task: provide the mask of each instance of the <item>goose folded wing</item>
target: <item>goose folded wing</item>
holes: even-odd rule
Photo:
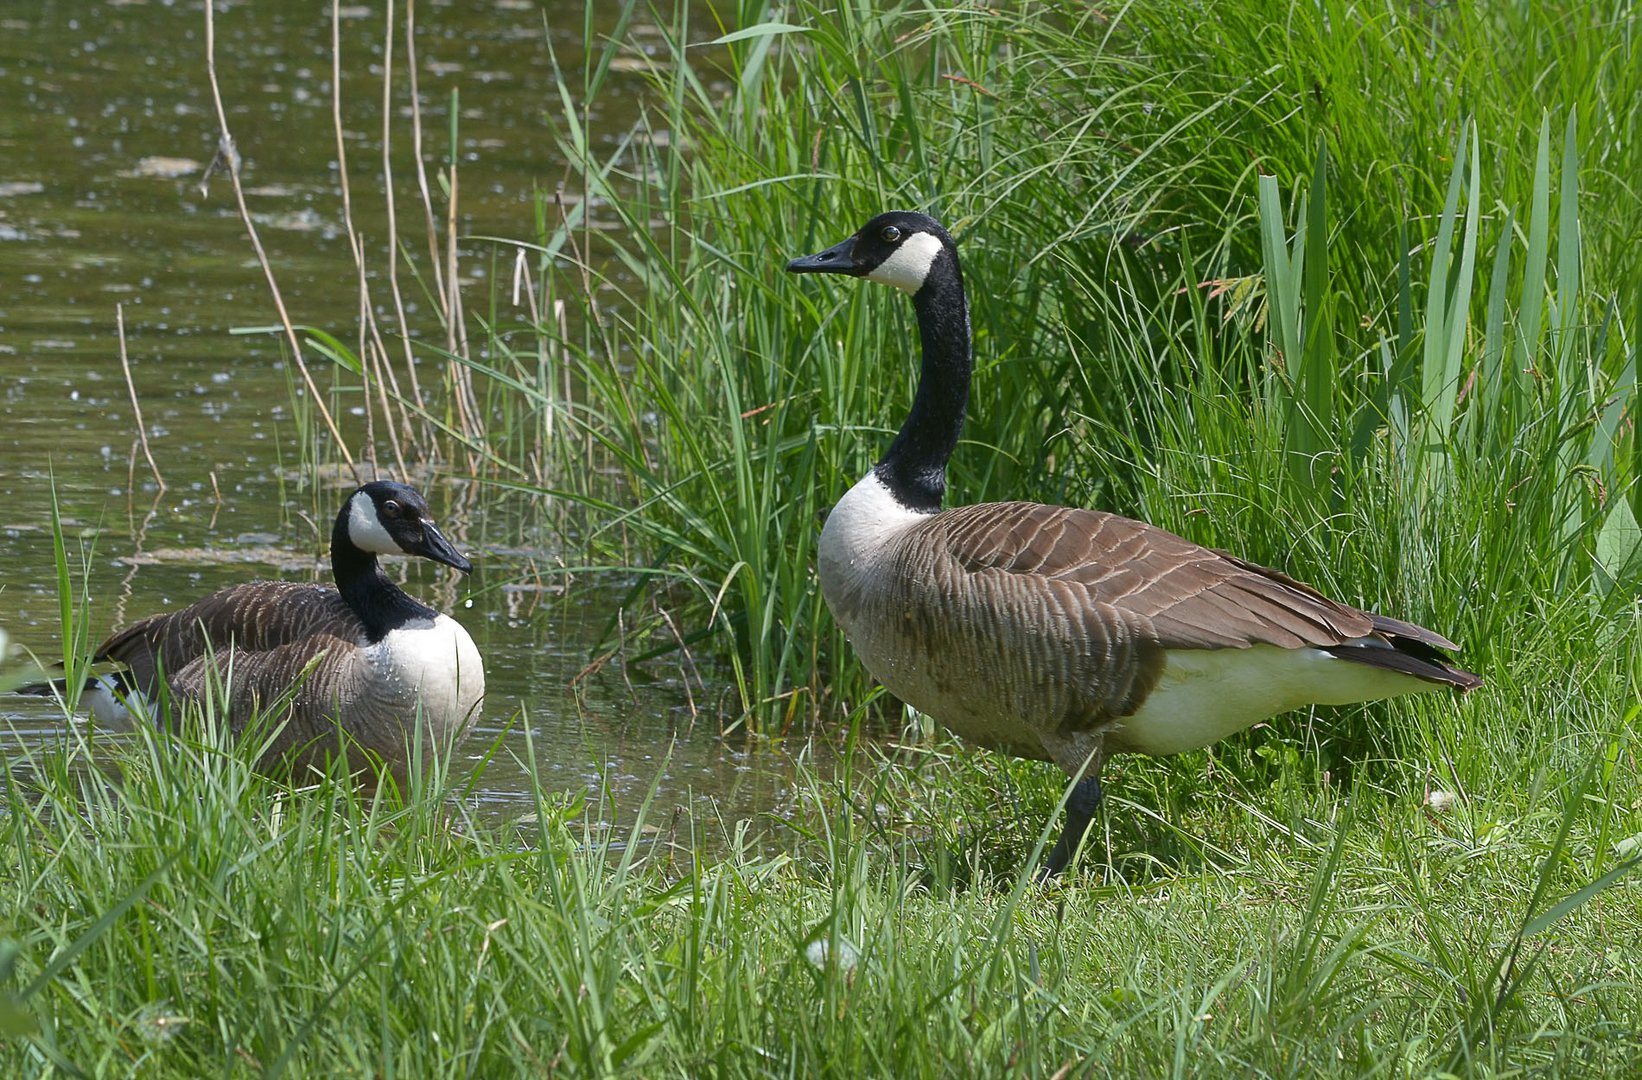
[[[1454,647],[1438,635],[1396,620],[1385,620],[1334,601],[1282,573],[1201,546],[1147,523],[1101,512],[1028,503],[993,503],[957,508],[930,520],[948,554],[972,576],[1023,575],[1036,580],[1031,591],[1073,595],[1092,611],[1109,613],[1164,650],[1238,648],[1264,644],[1287,648],[1334,646],[1378,632],[1414,634],[1436,648]]]
[[[151,616],[114,633],[100,648],[95,658],[127,664],[138,685],[150,690],[160,671],[178,673],[213,650],[233,649],[240,653],[261,653],[306,641],[319,634],[330,634],[344,640],[362,640],[365,628],[334,589],[311,584],[284,582],[255,582],[222,590],[179,611]]]

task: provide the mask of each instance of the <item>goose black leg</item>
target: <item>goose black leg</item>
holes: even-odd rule
[[[1066,821],[1062,833],[1039,870],[1039,879],[1044,880],[1059,875],[1067,866],[1078,849],[1093,820],[1102,798],[1102,792],[1098,777],[1091,774],[1083,777],[1073,788],[1066,805]]]

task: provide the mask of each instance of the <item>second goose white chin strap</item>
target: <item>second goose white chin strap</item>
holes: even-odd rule
[[[358,491],[349,502],[348,538],[359,550],[380,554],[405,554],[379,520],[375,504],[369,495]]]
[[[897,249],[878,266],[864,275],[867,279],[892,286],[915,295],[922,287],[937,255],[942,251],[942,244],[939,238],[927,232],[917,232],[907,237]]]

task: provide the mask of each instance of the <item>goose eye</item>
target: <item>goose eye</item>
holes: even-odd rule
[[[382,508],[384,513],[397,516],[401,508],[399,502],[395,500],[390,499],[385,501]]]
[[[902,235],[901,231],[897,226],[890,225],[884,227],[881,231],[880,236],[883,241],[887,243],[894,243],[899,241]]]

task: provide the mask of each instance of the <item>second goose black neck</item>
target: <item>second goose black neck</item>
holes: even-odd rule
[[[887,451],[875,467],[875,472],[901,504],[915,511],[933,513],[940,510],[944,493],[946,465],[958,441],[966,413],[972,365],[969,312],[960,268],[954,250],[948,245],[935,258],[923,285],[913,297],[923,351],[920,379],[909,414]]]
[[[437,613],[408,595],[387,577],[381,568],[375,554],[361,549],[354,544],[348,533],[348,516],[346,508],[334,524],[331,545],[331,563],[337,587],[343,599],[363,623],[370,643],[379,642],[390,632],[416,620],[435,618]]]

